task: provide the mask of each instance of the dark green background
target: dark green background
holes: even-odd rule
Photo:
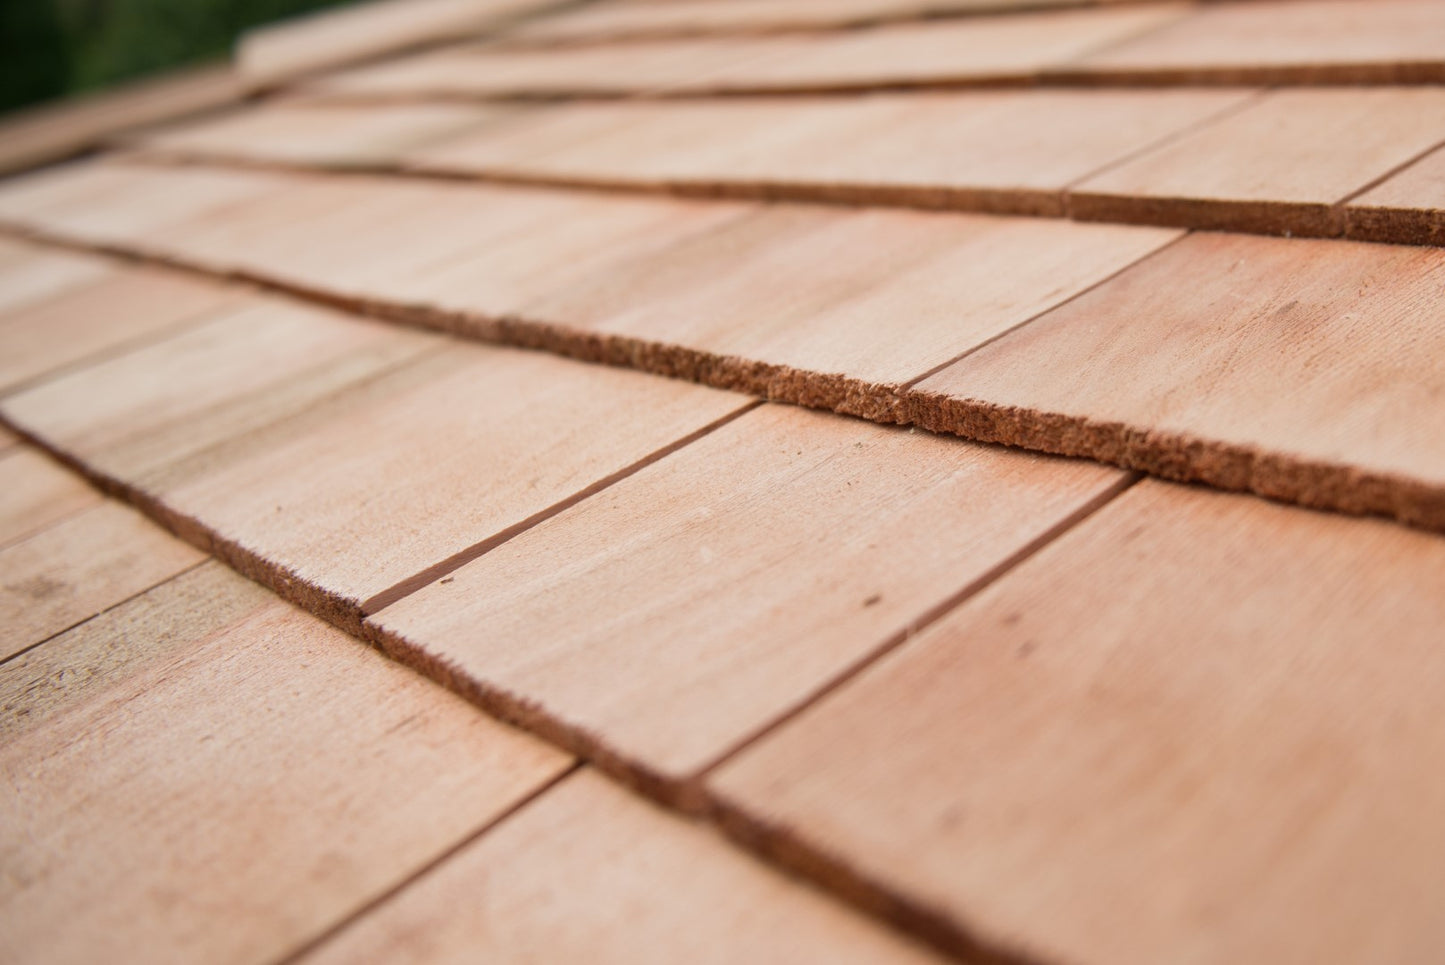
[[[335,3],[339,0],[0,0],[0,112],[76,92],[97,88],[169,68],[225,55],[241,30]]]

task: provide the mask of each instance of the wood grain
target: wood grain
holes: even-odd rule
[[[904,86],[1025,84],[1045,69],[1067,63],[1095,49],[1180,18],[1188,7],[1163,3],[1083,10],[1053,11],[886,26],[866,30],[817,33],[805,36],[692,38],[663,41],[638,41],[554,50],[458,49],[427,54],[321,78],[307,89],[331,97],[467,97],[773,92],[798,92]]]
[[[1352,512],[1380,513],[1430,528],[1445,528],[1445,451],[1436,443],[1445,433],[1445,376],[1436,361],[1445,347],[1433,308],[1439,297],[1445,254],[1433,249],[1197,233],[1099,287],[923,381],[908,406],[915,421],[994,441],[1096,458],[1157,474]]]
[[[7,873],[0,882],[0,957],[14,961],[251,962],[278,958],[394,885],[559,775],[569,763],[558,751],[508,729],[338,632],[212,564],[185,586],[170,586],[32,652],[32,659],[0,668],[0,692],[9,737],[0,750],[0,771],[7,789],[7,815],[0,832]],[[15,732],[14,723],[26,707],[41,717]]]
[[[96,93],[66,99],[7,116],[0,124],[0,174],[8,174],[69,157],[96,147],[117,134],[230,105],[241,99],[242,89],[229,65],[219,64],[174,71]]]
[[[767,406],[749,413],[378,613],[371,621],[406,660],[437,668],[484,703],[594,757],[651,790],[683,800],[689,779],[741,741],[794,708],[901,634],[942,603],[1121,480],[1116,470],[1011,453],[786,407]]]
[[[39,305],[49,300],[109,277],[114,273],[113,264],[99,258],[44,249],[25,244],[16,244],[10,255],[0,262],[0,313],[12,313]]]
[[[278,101],[138,137],[131,142],[153,153],[190,158],[218,157],[234,161],[299,164],[346,168],[369,168],[384,165],[404,153],[487,125],[510,115],[506,109],[476,105],[381,105],[365,108],[326,106]]]
[[[1265,0],[1261,2],[1198,5],[1192,14],[1132,39],[1089,54],[1066,69],[1046,75],[1049,82],[1134,83],[1167,83],[1406,84],[1439,83],[1445,76],[1445,8],[1431,0]]]
[[[310,963],[426,961],[437,965],[478,961],[636,963],[814,962],[819,963],[924,963],[937,959],[903,939],[841,908],[810,889],[753,862],[705,831],[641,801],[585,770],[553,788],[306,959]]]
[[[69,366],[117,352],[236,305],[243,297],[236,287],[197,280],[150,267],[126,267],[34,305],[0,314],[0,392],[8,393]]]
[[[100,494],[74,473],[64,469],[36,450],[27,446],[7,446],[0,438],[0,547],[22,540],[66,517],[101,502]]]
[[[106,476],[136,483],[193,458],[203,461],[206,453],[229,440],[310,409],[323,399],[438,347],[438,339],[326,310],[248,294],[232,308],[170,336],[70,371],[0,401],[0,413],[17,425],[44,438],[47,444]]]
[[[1445,835],[1445,781],[1420,763],[1444,752],[1438,695],[1445,675],[1438,633],[1445,617],[1445,540],[1377,522],[1320,515],[1256,500],[1146,480],[862,676],[722,770],[713,782],[740,834],[948,941],[975,942],[1032,960],[1088,963],[1429,960],[1443,939],[1436,905]]]
[[[108,500],[60,521],[0,550],[0,661],[7,658],[161,582],[203,560],[205,556],[154,526],[130,509]]]
[[[1317,90],[1280,90],[1074,187],[1069,196],[1070,211],[1078,218],[1288,234],[1326,236],[1342,234],[1345,221],[1337,203],[1445,140],[1445,89],[1388,87],[1375,89]]]
[[[365,381],[296,417],[248,435],[145,480],[141,488],[178,527],[199,530],[226,558],[335,620],[353,628],[371,598],[399,591],[417,576],[574,498],[748,404],[748,399],[698,386],[512,350],[455,344],[387,374]]]
[[[579,104],[537,111],[517,122],[442,142],[407,155],[413,167],[424,170],[570,183],[635,187],[720,195],[830,200],[861,204],[902,204],[965,210],[1062,215],[1064,187],[1242,101],[1244,91],[1176,92],[1033,91],[890,95],[849,98],[764,98],[680,103],[633,101]]]
[[[1379,185],[1351,200],[1346,209],[1347,233],[1350,237],[1370,241],[1395,241],[1414,244],[1445,246],[1445,149],[1440,149],[1411,165]]]
[[[932,17],[992,14],[1047,8],[1092,5],[1090,0],[690,0],[686,2],[597,4],[570,9],[524,23],[507,33],[502,42],[512,46],[522,43],[593,43],[626,39],[738,33],[764,33],[839,29]]]
[[[412,47],[502,27],[518,16],[548,6],[543,0],[371,0],[332,10],[313,13],[253,29],[242,36],[236,50],[237,69],[250,85],[271,85],[354,61],[370,59]]]

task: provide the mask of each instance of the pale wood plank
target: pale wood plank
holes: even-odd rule
[[[17,961],[251,962],[276,959],[394,885],[561,773],[570,763],[562,753],[491,721],[466,704],[318,621],[214,566],[184,587],[169,585],[33,652],[33,659],[0,668],[0,703],[41,715],[0,748],[0,771],[7,789],[7,817],[0,829],[8,872],[0,882],[0,957]]]
[[[371,0],[286,20],[249,31],[239,40],[236,53],[237,69],[250,85],[269,85],[355,61],[373,58],[407,48],[504,27],[522,15],[549,7],[547,0]]]
[[[222,107],[241,100],[242,88],[228,63],[176,71],[77,98],[62,100],[12,115],[0,122],[0,175],[73,156],[122,132]]]
[[[1445,148],[1436,151],[1370,190],[1351,200],[1346,211],[1348,235],[1361,240],[1388,241],[1416,244],[1445,245]]]
[[[536,112],[536,117],[438,143],[411,153],[406,160],[422,170],[775,197],[822,198],[860,203],[899,203],[959,209],[1063,215],[1062,191],[1068,185],[1244,100],[1247,91],[1129,92],[1035,91],[1031,92],[874,95],[863,98],[768,98],[680,103],[631,101],[572,105]]]
[[[255,306],[5,400],[3,413],[90,467],[123,483],[172,524],[211,542],[237,564],[338,620],[353,620],[366,600],[588,488],[747,404],[747,399],[703,387],[526,353],[453,343],[442,353],[440,339],[312,309],[261,301]]]
[[[1343,232],[1343,215],[1336,204],[1445,140],[1445,90],[1434,88],[1383,88],[1339,90],[1280,90],[1079,185],[1070,192],[1070,208],[1075,217],[1286,234],[1337,235]]]
[[[1434,249],[1200,233],[1190,236],[1085,295],[921,382],[910,413],[926,426],[954,427],[982,438],[1113,461],[1142,470],[1353,512],[1382,513],[1433,529],[1445,526],[1445,377],[1437,362],[1445,346],[1435,310],[1445,254]]]
[[[69,517],[0,550],[0,661],[40,642],[202,561],[205,555],[150,524],[133,511],[113,502],[104,502]]]
[[[207,452],[228,440],[305,411],[325,398],[439,347],[439,339],[327,310],[250,294],[230,309],[168,337],[70,371],[0,401],[0,413],[101,474],[135,483],[191,458],[203,461]]]
[[[101,502],[100,494],[75,473],[62,468],[36,450],[25,446],[6,446],[4,437],[0,435],[0,547],[22,540],[62,519]]]
[[[76,241],[98,246],[120,244],[143,232],[160,232],[211,213],[224,217],[242,209],[279,186],[275,178],[262,172],[196,169],[169,177],[157,175],[156,169],[105,160],[79,163],[12,181],[0,187],[0,220],[16,226],[65,235]]]
[[[479,961],[633,963],[813,962],[846,965],[935,962],[931,955],[797,883],[746,858],[710,834],[635,798],[586,770],[550,790],[306,959],[315,963],[425,961],[438,965]]]
[[[8,313],[25,309],[114,275],[114,266],[102,259],[26,245],[15,245],[12,255],[0,263],[0,312]]]
[[[752,215],[655,252],[601,266],[523,307],[524,317],[562,320],[586,330],[681,346],[716,357],[737,357],[787,368],[785,372],[822,373],[805,389],[827,399],[829,375],[864,383],[905,383],[1083,290],[1174,239],[1174,232],[1034,220],[882,210],[850,211],[798,206],[770,206]]]
[[[638,3],[611,2],[587,5],[530,21],[507,33],[504,42],[595,42],[646,37],[668,37],[723,33],[759,33],[848,28],[900,20],[957,15],[975,15],[1057,7],[1093,5],[1091,0],[690,0],[686,2]]]
[[[371,168],[391,163],[399,156],[435,141],[450,139],[510,116],[512,112],[497,106],[436,104],[378,105],[365,108],[320,105],[279,101],[209,120],[171,128],[133,139],[132,143],[151,153],[190,158],[219,158],[232,161],[318,165],[345,168]]]
[[[1445,833],[1445,782],[1425,762],[1445,752],[1439,696],[1445,677],[1439,630],[1445,623],[1445,540],[1383,523],[1320,515],[1248,498],[1145,481],[852,683],[723,769],[713,781],[743,833],[839,882],[862,900],[884,901],[947,941],[971,938],[1030,960],[1088,963],[1429,960],[1445,939],[1437,907]]]
[[[1445,76],[1445,8],[1432,0],[1267,0],[1263,2],[1201,4],[1188,16],[1084,57],[1066,70],[1053,72],[1049,81],[1086,80],[1096,82],[1356,84],[1361,83],[1439,83]]]
[[[0,391],[10,392],[51,372],[97,356],[122,350],[127,346],[234,306],[243,297],[234,286],[190,279],[178,274],[144,267],[125,267],[82,287],[72,288],[41,303],[0,315]]]
[[[316,81],[308,89],[334,97],[418,96],[479,97],[530,95],[676,93],[848,90],[911,85],[1025,83],[1046,69],[1066,63],[1090,51],[1180,18],[1189,8],[1180,4],[1162,3],[937,21],[803,36],[689,38],[666,41],[637,41],[563,49],[513,50],[482,47],[448,50],[334,75]]]
[[[378,613],[371,622],[385,631],[389,647],[475,687],[484,702],[596,757],[650,788],[681,799],[691,778],[731,748],[807,699],[1073,512],[1119,483],[1119,472],[1083,462],[1054,461],[785,407],[767,406],[749,413]]]

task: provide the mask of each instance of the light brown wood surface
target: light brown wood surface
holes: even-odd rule
[[[176,71],[92,94],[51,102],[7,117],[0,121],[0,174],[7,174],[63,159],[100,145],[111,137],[123,132],[231,105],[241,99],[242,88],[228,64],[218,64]]]
[[[1343,231],[1343,216],[1335,205],[1445,140],[1445,88],[1387,88],[1277,91],[1074,187],[1070,194],[1070,207],[1076,217],[1250,230],[1279,234],[1335,235]]]
[[[1135,81],[1256,83],[1439,83],[1445,74],[1445,8],[1431,0],[1266,0],[1262,2],[1199,4],[1191,15],[1084,57],[1056,80],[1081,75],[1100,81]]]
[[[476,33],[502,26],[517,16],[550,5],[544,0],[370,0],[270,24],[244,34],[237,46],[237,69],[249,84],[275,84],[302,75],[412,47]]]
[[[80,477],[29,446],[7,446],[0,437],[0,547],[22,540],[66,517],[71,516],[100,502],[102,497]]]
[[[35,307],[47,301],[109,277],[114,273],[113,265],[103,259],[16,243],[12,246],[9,256],[0,261],[0,313],[12,313]]]
[[[542,795],[308,957],[306,963],[425,961],[432,963],[500,962],[697,963],[924,963],[938,959],[806,887],[743,856],[710,832],[665,813],[585,769]]]
[[[1044,70],[1176,19],[1189,10],[1184,5],[1160,3],[1101,9],[1034,12],[798,36],[709,38],[627,42],[553,50],[459,49],[427,54],[321,78],[308,89],[334,97],[418,96],[481,97],[522,95],[698,93],[864,89],[896,85],[1024,83]]]
[[[154,526],[132,510],[108,500],[65,518],[0,550],[0,661],[9,657],[147,589],[204,560],[204,555]]]
[[[0,401],[0,413],[96,471],[134,484],[193,459],[204,462],[206,453],[230,440],[310,409],[325,398],[439,348],[439,339],[315,307],[250,294],[240,303],[165,338],[69,371]]]
[[[586,5],[533,20],[508,32],[503,42],[594,42],[641,37],[728,33],[760,33],[840,28],[933,16],[990,14],[1042,8],[1091,5],[1089,0],[883,0],[689,0],[685,2],[600,3]]]
[[[371,620],[391,638],[388,645],[475,685],[483,700],[612,763],[643,782],[666,781],[668,794],[726,752],[815,694],[1012,555],[1121,481],[1120,472],[1081,462],[1056,461],[785,407],[764,405],[380,612]]]
[[[906,203],[938,207],[1061,215],[1064,187],[1231,107],[1249,95],[1246,91],[1126,92],[1037,91],[886,95],[851,98],[774,98],[689,102],[631,102],[579,104],[537,111],[517,121],[421,148],[406,158],[421,169],[597,184],[681,188],[773,197],[818,197],[862,203]]]
[[[1439,696],[1445,675],[1439,628],[1445,624],[1445,540],[1383,523],[1316,514],[1259,500],[1145,481],[718,774],[713,784],[745,834],[874,900],[878,889],[906,898],[900,915],[921,911],[934,931],[955,939],[968,935],[1031,960],[1088,963],[1429,961],[1445,939],[1438,911],[1445,829],[1445,779],[1424,763],[1445,752]]]
[[[77,163],[0,185],[0,221],[21,227],[42,227],[86,244],[101,246],[122,243],[144,232],[161,232],[209,213],[223,215],[240,211],[277,186],[274,179],[256,171],[195,169],[157,181],[154,170],[104,159]]]
[[[958,423],[989,439],[1118,461],[1138,469],[1358,512],[1382,512],[1435,528],[1445,521],[1445,372],[1439,364],[1445,333],[1436,322],[1445,254],[1435,249],[1200,233],[1175,244],[1057,311],[1048,314],[919,383],[916,417],[925,424]]]
[[[1418,244],[1445,245],[1445,147],[1428,155],[1377,186],[1351,200],[1346,211],[1347,233],[1362,240],[1394,240]]]
[[[145,267],[125,267],[103,276],[91,283],[28,306],[0,314],[0,391],[7,394],[63,368],[134,347],[237,304],[243,297],[235,287],[187,278],[178,274]]]
[[[690,384],[519,351],[452,343],[447,350],[366,382],[299,417],[253,434],[146,484],[171,511],[261,558],[271,579],[313,588],[338,619],[354,619],[369,600],[591,488],[750,403],[743,397]]]
[[[366,168],[389,162],[399,155],[436,141],[452,138],[510,115],[505,109],[478,105],[422,104],[360,107],[324,106],[280,101],[205,121],[170,128],[135,140],[149,151],[185,157],[222,157],[233,160]]]
[[[238,594],[248,605],[222,599],[198,614],[193,587],[107,615],[106,634],[76,633],[46,643],[44,687],[66,668],[87,676],[114,674],[106,684],[84,683],[38,700],[46,719],[0,747],[0,773],[7,789],[6,819],[0,826],[7,873],[0,880],[0,955],[10,961],[250,962],[276,959],[390,888],[552,780],[569,765],[563,754],[486,718],[439,688],[232,574],[216,575],[215,595]],[[0,691],[7,706],[35,686],[37,665],[0,667]],[[222,613],[245,612],[218,627]]]
[[[610,264],[523,309],[526,317],[557,320],[592,331],[656,341],[724,357],[732,356],[868,382],[900,383],[913,379],[1104,279],[1175,238],[1172,230],[1083,225],[1055,221],[881,210],[847,211],[801,206],[775,206],[634,261]]]

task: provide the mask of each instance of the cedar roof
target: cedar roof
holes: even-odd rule
[[[10,794],[0,828],[0,960],[995,962],[1429,961],[1438,954],[1445,794],[1429,763],[1440,755],[1445,633],[1445,7],[1434,0],[1237,0],[1215,3],[1052,0],[594,0],[387,0],[257,32],[235,63],[131,113],[64,108],[0,131],[0,164],[18,168],[103,148],[0,180],[0,764]]]

